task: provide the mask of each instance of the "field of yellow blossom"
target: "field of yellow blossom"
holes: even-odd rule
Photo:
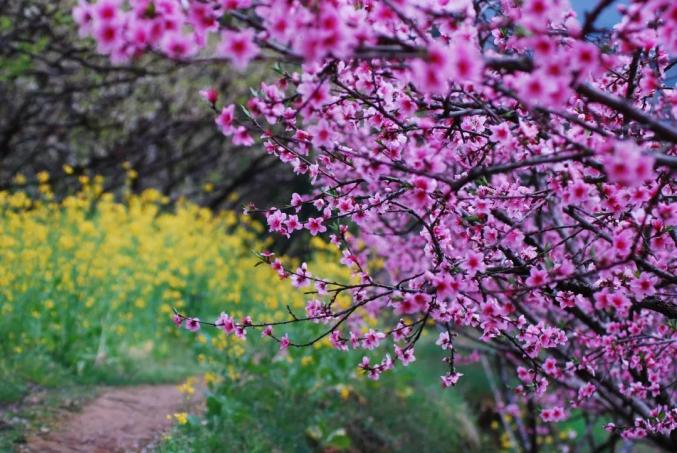
[[[177,352],[177,345],[204,344],[209,339],[211,349],[226,349],[226,337],[205,331],[194,335],[177,329],[170,321],[173,308],[209,319],[224,311],[235,314],[261,315],[267,319],[278,319],[288,315],[285,307],[303,308],[303,294],[292,289],[288,281],[280,281],[267,266],[254,266],[259,260],[252,251],[262,249],[267,245],[257,239],[262,226],[230,211],[217,214],[188,202],[180,201],[171,205],[158,191],[148,190],[138,195],[127,195],[117,199],[104,191],[102,178],[80,177],[81,191],[57,201],[51,192],[48,174],[39,174],[35,185],[20,178],[16,182],[25,184],[26,189],[0,193],[0,329],[4,337],[0,346],[5,363],[27,352],[45,356],[61,367],[83,376],[97,368],[122,367],[130,360],[171,359]],[[336,265],[326,260],[312,264],[328,275],[341,273]],[[228,353],[237,353],[241,346],[235,344]],[[196,358],[203,363],[209,357],[202,353]],[[317,239],[315,246],[319,249],[327,246]]]

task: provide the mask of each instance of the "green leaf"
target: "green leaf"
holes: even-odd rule
[[[249,111],[246,106],[241,104],[240,107],[242,111],[248,119],[253,119],[253,117],[251,113]]]
[[[201,421],[200,417],[196,415],[189,415],[187,421],[189,426],[199,426]]]
[[[532,33],[527,29],[518,25],[518,26],[515,27],[515,36],[522,37],[527,37],[532,35]]]
[[[344,428],[340,428],[330,434],[327,438],[325,444],[327,446],[343,450],[349,449],[351,445],[351,441]]]
[[[475,215],[469,215],[462,217],[464,218],[462,219],[471,224],[475,224],[479,223],[480,219],[479,216]]]
[[[554,262],[549,258],[545,258],[544,260],[545,266],[547,270],[552,270],[554,267]]]
[[[214,396],[209,396],[206,401],[207,411],[208,415],[213,416],[217,416],[221,414],[222,410],[222,404],[220,400]]]
[[[0,31],[5,31],[11,29],[12,24],[12,20],[7,16],[0,16]]]
[[[32,60],[28,55],[22,54],[13,58],[5,59],[0,59],[0,80],[6,81],[7,80],[12,80],[22,75],[30,69],[32,65]]]
[[[311,439],[319,442],[321,440],[322,436],[322,431],[320,427],[315,425],[306,428],[305,433],[307,437]]]

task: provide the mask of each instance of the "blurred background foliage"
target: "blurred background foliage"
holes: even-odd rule
[[[60,171],[66,164],[77,174],[105,176],[106,191],[115,192],[125,185],[130,169],[119,165],[126,161],[134,172],[133,191],[155,188],[174,200],[184,195],[211,208],[233,208],[242,200],[268,204],[285,199],[294,190],[301,191],[305,184],[280,165],[278,160],[259,149],[245,149],[231,145],[213,124],[214,114],[197,92],[210,85],[219,90],[222,103],[244,102],[250,94],[249,86],[257,86],[267,68],[254,64],[245,74],[233,72],[222,64],[209,63],[177,64],[155,56],[144,57],[129,64],[115,65],[96,53],[93,43],[79,38],[69,11],[75,2],[71,0],[0,0],[0,188],[13,188],[13,178],[18,172],[30,176],[42,171],[49,171],[57,195],[65,190],[70,182]],[[289,194],[279,190],[280,184],[290,188]]]

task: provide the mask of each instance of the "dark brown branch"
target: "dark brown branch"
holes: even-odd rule
[[[632,311],[646,309],[662,314],[668,318],[672,320],[677,318],[677,305],[668,301],[660,300],[660,299],[651,297],[643,300],[641,304],[637,304],[632,306]]]
[[[617,96],[604,92],[593,86],[588,84],[581,84],[576,88],[577,92],[592,101],[598,103],[608,106],[621,113],[626,117],[645,125],[657,135],[655,136],[661,138],[677,144],[677,129],[671,125],[665,124],[650,116],[635,107],[625,100]]]

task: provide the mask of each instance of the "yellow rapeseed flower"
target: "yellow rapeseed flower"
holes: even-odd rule
[[[339,395],[341,399],[346,400],[348,399],[351,393],[351,387],[346,385],[339,385],[338,387]]]
[[[40,171],[42,172],[38,172],[36,176],[38,181],[40,184],[44,184],[48,182],[49,180],[49,173],[46,171]]]
[[[193,378],[189,378],[182,384],[178,386],[178,389],[181,394],[188,395],[193,395],[195,391],[194,384],[194,380]]]
[[[158,342],[148,353],[170,355],[173,351],[172,342],[181,341],[196,347],[198,363],[209,363],[212,358],[237,360],[246,356],[247,344],[232,337],[205,331],[203,336],[182,335],[171,323],[172,308],[202,316],[217,316],[222,310],[239,318],[248,314],[258,320],[281,320],[289,318],[285,306],[303,310],[306,300],[313,297],[293,288],[288,280],[280,280],[269,266],[255,266],[259,261],[250,251],[264,249],[267,242],[257,239],[264,226],[250,218],[244,223],[236,212],[214,212],[184,200],[171,207],[162,207],[169,199],[156,190],[147,190],[139,194],[127,193],[122,200],[102,191],[103,181],[100,176],[80,176],[82,187],[78,193],[58,199],[46,197],[49,175],[37,175],[45,184],[44,192],[36,198],[24,190],[0,191],[0,247],[3,264],[0,268],[0,327],[8,353],[38,346],[49,353],[61,351],[67,338],[78,338],[83,361],[102,356],[97,352],[106,351],[105,358],[113,360],[130,350],[142,350],[149,339]],[[317,238],[312,242],[318,251],[317,258],[308,264],[313,274],[337,281],[351,282],[349,271],[334,262],[335,247]],[[336,300],[339,307],[350,307],[351,299],[343,295]],[[74,322],[54,315],[56,310],[78,320]],[[299,266],[297,260],[282,258],[288,267]],[[64,165],[65,174],[75,174],[72,167]],[[318,348],[328,346],[328,339],[316,344]],[[312,359],[308,356],[299,361],[308,365]],[[229,377],[237,378],[231,369]]]
[[[188,421],[188,414],[185,412],[181,412],[177,413],[174,413],[174,417],[176,420],[178,424],[183,425],[187,423]]]

